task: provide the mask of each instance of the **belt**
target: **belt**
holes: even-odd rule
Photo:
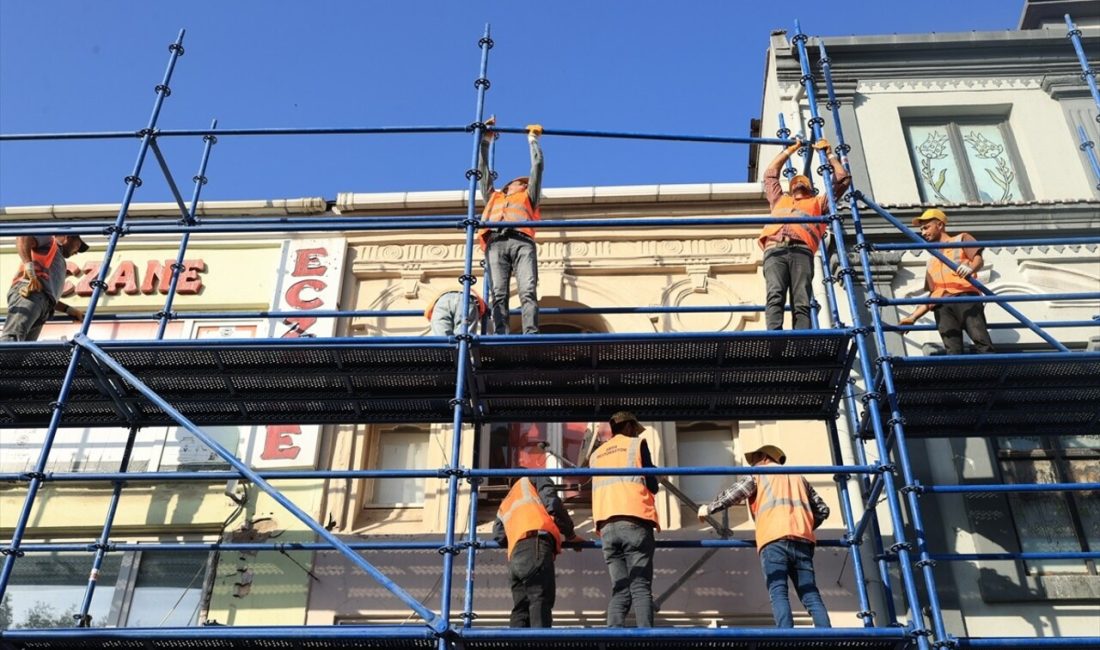
[[[510,238],[520,239],[533,243],[534,240],[528,235],[519,231],[515,228],[509,228],[492,231],[491,232],[488,239],[490,243],[500,240]]]
[[[776,248],[801,248],[810,251],[810,247],[800,240],[788,238],[781,238],[783,239],[768,240],[765,244],[764,251],[767,251]]]
[[[519,541],[539,537],[543,537],[548,540],[553,541],[553,537],[548,531],[538,530],[532,530],[534,531],[529,531],[522,536]]]

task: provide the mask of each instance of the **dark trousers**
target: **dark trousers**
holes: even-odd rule
[[[607,522],[600,530],[604,558],[607,565],[612,585],[612,591],[607,613],[607,627],[623,627],[627,613],[633,608],[637,627],[653,627],[653,599],[652,595],[653,559],[655,548],[654,528],[650,525],[644,525],[625,520]]]
[[[809,248],[801,246],[777,246],[764,251],[763,271],[766,285],[766,324],[768,329],[781,330],[783,325],[784,308],[789,294],[792,311],[793,329],[811,329],[810,305],[813,294],[812,289],[812,282],[814,275],[814,257]]]
[[[788,580],[794,584],[798,597],[813,620],[815,627],[831,628],[828,613],[816,584],[813,563],[814,545],[807,542],[788,540],[778,540],[765,546],[759,553],[777,628],[793,628],[793,617],[788,595]]]
[[[487,268],[491,281],[490,304],[493,329],[495,334],[508,334],[510,278],[515,275],[517,286],[517,293],[521,304],[523,334],[534,334],[538,332],[537,261],[536,245],[530,238],[517,234],[510,234],[506,236],[499,236],[490,243],[486,254]]]
[[[8,303],[8,315],[0,335],[0,341],[36,341],[41,333],[42,328],[54,311],[55,302],[51,295],[43,291],[32,293],[26,299],[20,295],[19,290],[27,283],[20,281],[11,287],[7,295]]]
[[[509,561],[510,583],[513,600],[513,607],[510,617],[509,626],[516,628],[548,628],[552,626],[552,611],[555,600],[554,543],[552,538],[545,536],[525,538],[516,543]]]
[[[949,304],[940,304],[934,311],[937,327],[947,354],[956,355],[963,353],[963,330],[969,335],[978,353],[993,353],[994,349],[990,338],[984,313],[984,305],[980,303],[953,303]]]

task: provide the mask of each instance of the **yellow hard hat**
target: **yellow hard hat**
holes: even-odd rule
[[[923,222],[931,220],[938,220],[946,225],[947,221],[947,215],[942,210],[935,208],[931,208],[926,210],[918,217],[913,220],[912,225],[918,226]]]
[[[777,463],[781,464],[785,464],[786,460],[786,455],[781,449],[773,445],[765,445],[755,450],[745,453],[745,461],[750,465],[754,465],[761,460],[761,456],[765,456]]]

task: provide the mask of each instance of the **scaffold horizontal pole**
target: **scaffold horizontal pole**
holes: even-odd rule
[[[1043,560],[1100,559],[1100,552],[1069,551],[1065,552],[1034,552],[1012,553],[989,553],[955,554],[950,553],[938,554],[930,554],[931,558],[937,561],[988,561],[1011,560],[1034,561]]]
[[[959,295],[944,297],[903,298],[879,298],[879,305],[911,305],[934,304],[973,303],[999,303],[1060,301],[1083,300],[1100,300],[1100,292],[1076,292],[1074,293],[1035,294]]]
[[[311,232],[437,230],[454,230],[464,225],[460,218],[440,218],[436,220],[405,220],[399,217],[384,221],[373,220],[366,221],[355,218],[325,218],[309,217],[270,221],[258,221],[247,224],[226,224],[216,221],[200,221],[195,225],[179,222],[157,221],[150,223],[135,222],[124,227],[123,235],[161,235],[185,233],[236,234]],[[493,222],[492,228],[571,229],[697,227],[784,224],[808,224],[825,223],[827,219],[820,217],[778,217],[759,215],[728,217],[570,219],[534,221]],[[102,235],[105,228],[76,221],[63,223],[10,225],[0,223],[0,236],[23,236],[41,234],[45,231],[58,235]],[[478,228],[489,228],[488,224],[479,224]]]
[[[341,478],[446,478],[453,474],[461,477],[480,478],[523,476],[533,477],[582,476],[658,476],[703,475],[722,476],[768,474],[776,475],[853,473],[866,474],[880,472],[882,467],[873,465],[853,465],[849,466],[772,466],[768,467],[726,466],[615,468],[527,468],[439,470],[433,469],[400,470],[396,469],[340,470],[286,470],[252,471],[253,476],[266,480],[299,480]],[[47,473],[37,479],[47,482],[112,482],[121,481],[129,483],[152,482],[162,483],[181,482],[222,482],[246,477],[238,471],[201,471],[197,472],[97,472]],[[0,474],[0,482],[15,482],[32,480],[27,474],[15,473]]]
[[[1035,321],[1036,325],[1044,329],[1051,328],[1100,327],[1100,316],[1091,320],[1041,321]],[[883,324],[884,331],[908,332],[913,331],[936,331],[937,327],[933,324],[904,326]],[[1019,323],[1005,322],[1007,323],[988,323],[986,328],[1001,330],[1028,329],[1026,325]]]
[[[942,494],[955,493],[1012,493],[1035,492],[1067,492],[1100,490],[1100,482],[1084,483],[1050,483],[1028,484],[980,484],[958,485],[933,485],[921,486],[919,491],[926,493],[938,493]]]
[[[0,641],[23,643],[41,642],[51,640],[161,640],[166,641],[239,639],[246,640],[330,639],[390,638],[399,639],[434,639],[438,635],[430,628],[423,625],[342,625],[310,626],[238,626],[215,625],[194,627],[71,628],[33,629],[11,629],[0,631]]]
[[[590,628],[570,628],[570,638],[578,640],[610,641],[615,640],[645,640],[650,641],[684,639],[697,639],[701,641],[724,639],[792,640],[799,639],[821,643],[846,639],[904,639],[910,634],[907,629],[895,627],[847,628],[751,628],[745,627],[699,628],[656,627],[650,628]],[[562,631],[549,628],[471,628],[459,632],[460,637],[469,640],[484,639],[543,641],[560,639]]]
[[[920,250],[966,248],[1019,247],[1032,246],[1066,246],[1096,244],[1100,243],[1100,236],[1089,235],[1089,236],[1025,239],[1008,239],[965,241],[948,242],[896,243],[873,244],[870,249],[878,251],[897,251]]]
[[[1054,636],[1050,637],[977,637],[971,638],[961,637],[954,640],[960,650],[977,649],[997,650],[1017,648],[1031,649],[1040,648],[1082,648],[1090,650],[1094,650],[1100,646],[1100,636],[1082,637]]]
[[[110,552],[148,551],[165,552],[263,551],[286,552],[300,551],[339,552],[336,548],[324,542],[238,543],[199,542],[171,543],[120,542],[107,544],[103,550]],[[428,541],[395,541],[347,542],[347,546],[357,551],[385,551],[396,550],[437,552],[447,547],[444,540]],[[748,539],[656,539],[656,548],[709,548],[756,549],[755,541]],[[19,551],[25,553],[63,553],[94,552],[99,549],[95,543],[40,543],[20,545]],[[567,549],[582,548],[603,548],[599,540],[580,542],[564,542],[563,547]],[[840,539],[818,539],[816,545],[822,547],[847,547],[850,542]],[[502,549],[506,547],[492,540],[477,540],[476,547],[483,550]],[[7,550],[7,546],[0,546],[0,551]]]
[[[910,361],[917,362],[923,365],[967,365],[971,364],[1014,365],[1022,362],[1063,360],[1096,361],[1100,360],[1100,352],[1030,352],[1006,354],[977,354],[955,355],[908,357],[892,357],[892,361]]]
[[[457,126],[338,127],[308,127],[224,129],[216,131],[209,129],[158,129],[154,134],[156,138],[175,137],[191,137],[213,135],[218,137],[259,136],[348,135],[440,134],[445,133],[472,133],[469,125]],[[731,144],[791,145],[795,140],[783,138],[767,138],[743,136],[727,136],[630,132],[544,128],[541,135],[550,136],[639,140]],[[94,132],[28,133],[0,134],[0,141],[85,140],[92,139],[130,139],[138,137],[138,131],[102,131]],[[515,127],[493,127],[494,132],[504,134],[526,134],[528,129]]]

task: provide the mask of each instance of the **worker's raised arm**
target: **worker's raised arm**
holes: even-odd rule
[[[487,202],[494,190],[494,186],[491,171],[489,167],[489,154],[491,143],[495,139],[497,134],[490,129],[495,123],[495,116],[490,116],[485,122],[485,128],[482,133],[478,162],[478,170],[480,174],[479,184],[483,200]]]
[[[782,197],[783,191],[779,181],[780,171],[782,167],[786,162],[802,145],[802,139],[796,136],[796,142],[783,150],[773,159],[765,169],[763,179],[765,194],[770,206],[774,206],[777,201]]]
[[[822,138],[813,145],[815,149],[825,152],[830,165],[833,179],[833,190],[834,196],[838,202],[850,185],[850,175],[844,167],[828,141]]]
[[[528,139],[530,151],[531,165],[527,191],[532,207],[536,207],[540,199],[542,177],[544,166],[543,154],[539,142],[539,138],[542,133],[542,125],[528,125]]]

